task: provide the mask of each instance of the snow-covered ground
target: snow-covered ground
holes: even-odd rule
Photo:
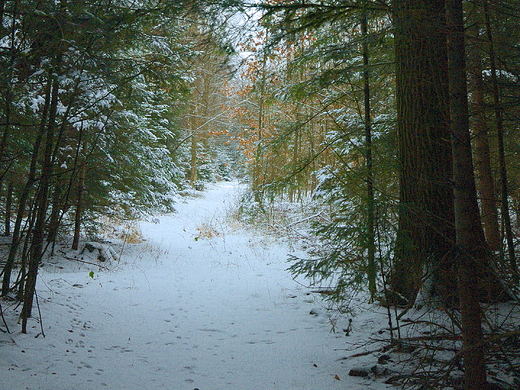
[[[178,212],[141,225],[145,243],[127,244],[119,259],[119,249],[113,249],[118,260],[107,261],[106,270],[75,262],[61,262],[56,266],[43,266],[39,277],[38,298],[43,323],[39,324],[36,307],[29,334],[21,334],[10,303],[2,302],[11,333],[0,333],[0,389],[85,389],[262,390],[386,389],[392,386],[383,384],[384,379],[372,375],[366,378],[348,376],[350,368],[377,364],[377,355],[351,358],[371,348],[368,341],[386,326],[384,310],[373,306],[352,318],[352,330],[347,337],[342,329],[348,327],[348,316],[330,319],[317,296],[287,273],[287,255],[292,249],[283,238],[262,236],[231,222],[227,214],[235,206],[240,188],[237,183],[220,183],[204,193],[203,197],[191,199],[177,205]]]

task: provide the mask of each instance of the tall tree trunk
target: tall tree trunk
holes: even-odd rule
[[[56,240],[64,210],[69,197],[72,178],[71,176],[68,186],[66,186],[62,174],[54,174],[53,187],[54,187],[53,192],[51,206],[51,211],[48,225],[47,238],[47,242],[52,243],[52,247],[50,255],[53,257]],[[72,106],[71,102],[69,102],[67,109],[63,116],[62,123],[56,137],[54,150],[52,156],[53,161],[58,161],[59,152],[59,148],[62,144],[62,140],[70,110]],[[60,162],[55,162],[58,167]]]
[[[259,69],[260,75],[259,74],[260,80],[257,93],[258,97],[258,101],[256,103],[258,108],[257,127],[257,143],[255,146],[255,151],[252,172],[252,188],[254,199],[257,203],[262,204],[262,185],[265,184],[264,166],[266,162],[263,155],[264,129],[266,124],[266,113],[267,109],[266,100],[267,66],[266,68],[267,60],[265,52],[261,59],[261,65]]]
[[[479,28],[481,24],[477,23],[470,31],[474,40],[473,44],[469,46],[469,52],[470,66],[468,67],[469,81],[472,87],[471,100],[473,108],[473,127],[475,166],[476,170],[477,188],[480,200],[482,220],[486,240],[491,251],[495,252],[499,251],[501,246],[500,230],[498,219],[497,201],[495,193],[494,177],[493,179],[489,142],[489,130],[485,116],[484,87],[482,75],[482,61],[477,44],[480,40]]]
[[[505,230],[506,240],[508,253],[511,269],[515,282],[520,280],[516,260],[511,221],[509,210],[508,197],[508,183],[505,156],[503,123],[502,112],[499,89],[495,54],[493,36],[491,26],[488,0],[484,0],[484,8],[486,27],[486,31],[488,39],[490,66],[493,91],[493,98],[495,117],[498,146],[499,163],[501,204],[501,214]]]
[[[197,156],[198,152],[197,153],[198,145],[198,135],[194,132],[197,131],[193,129],[194,133],[191,138],[190,159],[190,170],[189,179],[191,187],[195,189],[197,178],[197,164],[198,160]],[[195,129],[196,129],[196,126],[191,126]],[[195,121],[195,119],[192,120]]]
[[[484,352],[484,341],[481,323],[482,317],[478,294],[481,263],[488,261],[489,254],[480,220],[473,169],[471,145],[469,130],[469,120],[466,75],[465,48],[462,0],[446,0],[446,13],[448,37],[448,45],[450,101],[450,109],[453,155],[454,197],[458,276],[463,343],[465,389],[470,390],[481,390],[487,388]]]
[[[6,164],[9,160],[6,152],[11,129],[11,125],[12,95],[12,88],[11,84],[12,80],[12,75],[15,61],[16,29],[16,19],[18,15],[18,0],[13,1],[13,13],[11,25],[9,49],[9,63],[5,80],[3,91],[5,98],[5,104],[3,116],[3,131],[0,140],[0,163],[3,162],[0,173],[0,183],[2,182],[4,177],[7,173],[11,164]],[[2,0],[0,8],[0,28],[3,28],[5,2]]]
[[[368,252],[367,267],[367,272],[370,294],[373,299],[377,291],[376,282],[376,275],[377,277],[375,258],[375,202],[373,180],[374,182],[373,171],[372,144],[371,102],[370,101],[370,77],[369,62],[368,29],[367,14],[365,10],[362,16],[361,23],[361,32],[363,40],[362,48],[363,64],[364,106],[365,149],[367,193],[367,248]]]
[[[452,301],[456,286],[451,255],[454,242],[452,174],[452,162],[449,127],[446,38],[444,11],[444,0],[394,0],[394,35],[396,62],[396,86],[398,142],[400,167],[400,202],[396,254],[390,285],[400,303],[412,304],[422,284],[425,269],[432,274],[433,291],[447,301]]]
[[[17,214],[8,255],[3,271],[2,288],[2,295],[4,296],[8,294],[10,290],[11,275],[15,262],[22,236],[21,229],[26,209],[26,206],[35,181],[33,174],[30,173],[25,186],[22,191],[18,204]],[[35,149],[32,154],[37,153]]]
[[[81,229],[81,221],[83,209],[83,198],[85,186],[86,170],[86,160],[80,167],[78,182],[75,217],[74,232],[72,247],[73,250],[79,250],[79,245]]]
[[[4,272],[2,284],[2,295],[5,295],[9,292],[11,275],[21,238],[21,228],[30,194],[36,181],[36,174],[38,158],[46,127],[50,104],[51,104],[51,82],[50,78],[46,85],[45,94],[45,99],[40,126],[34,143],[28,177],[25,185],[19,197],[17,215],[8,256],[6,263],[4,267]]]
[[[23,301],[26,276],[27,274],[27,267],[29,252],[31,245],[32,229],[33,231],[34,223],[36,218],[36,214],[34,210],[35,203],[33,198],[33,200],[29,206],[28,209],[29,220],[24,224],[24,230],[25,232],[23,246],[19,252],[20,254],[20,267],[17,279],[15,285],[17,285],[18,289],[16,293],[16,300]]]
[[[49,77],[53,79],[53,83],[51,95],[51,103],[49,111],[49,120],[46,128],[44,153],[43,158],[41,178],[40,178],[35,207],[36,215],[36,219],[33,231],[31,251],[27,272],[25,286],[23,307],[20,315],[22,322],[22,333],[27,333],[27,323],[28,319],[31,315],[39,266],[43,253],[45,224],[48,205],[48,196],[53,168],[54,132],[55,134],[59,87],[59,82],[56,75],[50,73]]]
[[[63,188],[59,185],[55,185],[53,191],[51,205],[51,211],[48,226],[47,242],[55,243],[57,237],[60,221],[60,215],[62,207],[61,208],[62,200],[61,202]]]

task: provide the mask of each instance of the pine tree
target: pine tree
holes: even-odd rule
[[[135,212],[140,213],[155,209],[171,209],[181,174],[177,167],[171,146],[177,136],[177,108],[186,90],[184,55],[191,49],[182,42],[183,27],[181,20],[170,16],[186,11],[185,4],[163,3],[159,9],[153,4],[142,3],[142,8],[118,6],[111,3],[43,2],[17,0],[2,2],[0,16],[11,23],[10,28],[0,30],[9,55],[3,58],[1,113],[2,117],[0,160],[4,162],[0,178],[6,177],[13,183],[9,208],[15,203],[17,211],[8,258],[3,272],[2,295],[12,291],[11,279],[17,259],[22,257],[17,296],[24,299],[22,314],[22,331],[27,331],[27,321],[31,314],[39,265],[49,243],[55,240],[64,221],[74,219],[76,244],[80,226],[88,215],[94,218],[102,213],[128,211],[131,202]]]

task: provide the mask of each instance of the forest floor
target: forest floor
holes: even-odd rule
[[[262,234],[232,218],[242,187],[235,182],[216,184],[198,197],[186,199],[176,206],[177,212],[141,224],[133,232],[133,241],[142,236],[142,242],[131,243],[115,240],[74,251],[63,245],[56,248],[55,255],[46,261],[39,274],[38,307],[34,311],[28,334],[22,334],[16,317],[20,309],[14,301],[2,301],[5,323],[0,323],[0,389],[95,390],[105,388],[131,389],[214,390],[334,390],[387,389],[396,387],[385,383],[390,377],[399,378],[398,356],[401,351],[391,354],[384,349],[389,339],[387,309],[360,301],[349,315],[327,310],[319,295],[302,280],[294,280],[287,271],[287,254],[303,254],[296,240],[282,234]]]

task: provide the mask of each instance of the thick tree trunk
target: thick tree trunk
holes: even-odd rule
[[[463,340],[465,389],[470,390],[481,390],[487,388],[484,352],[484,341],[481,323],[482,318],[478,295],[481,263],[488,261],[489,252],[485,240],[480,220],[473,169],[472,156],[469,128],[469,120],[466,75],[465,50],[462,0],[446,0],[446,14],[448,33],[449,80],[450,92],[450,110],[453,152],[454,197],[459,293]]]
[[[412,304],[422,284],[424,271],[431,272],[434,292],[447,301],[452,301],[456,283],[451,255],[454,242],[451,144],[450,146],[446,43],[444,9],[444,0],[394,0],[394,28],[396,63],[397,118],[400,172],[400,203],[396,255],[391,281],[391,288],[402,303]]]

